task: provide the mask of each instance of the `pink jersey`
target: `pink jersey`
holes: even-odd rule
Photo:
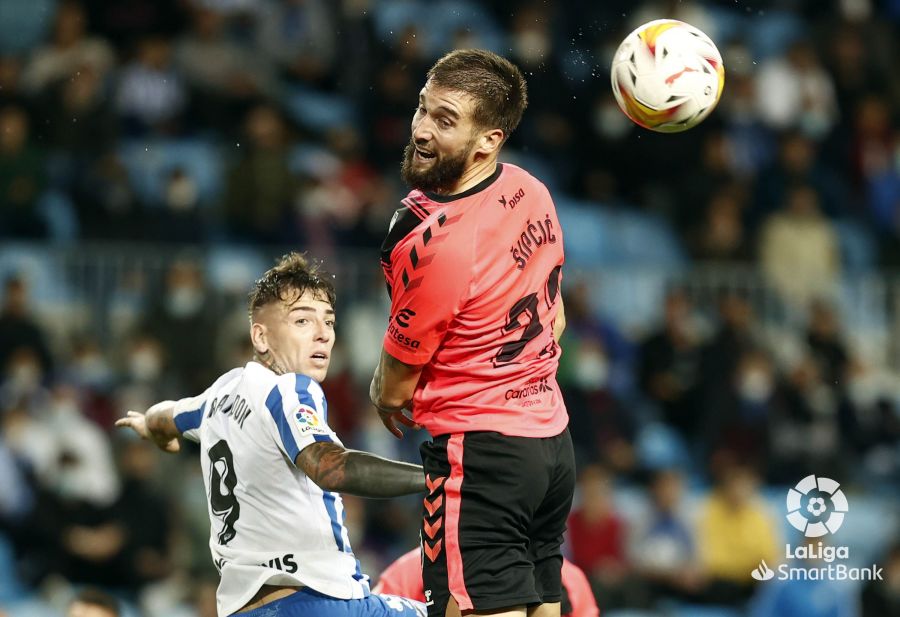
[[[556,379],[560,350],[553,337],[553,324],[558,311],[563,253],[563,239],[552,198],[544,185],[516,165],[498,164],[496,173],[468,191],[451,197],[412,191],[394,217],[382,248],[382,263],[391,298],[391,315],[384,341],[385,351],[402,362],[425,366],[413,398],[413,418],[435,435],[473,431],[495,431],[509,436],[548,437],[561,433],[569,421]]]

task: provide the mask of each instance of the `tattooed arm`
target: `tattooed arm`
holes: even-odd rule
[[[396,423],[400,423],[413,428],[421,428],[402,412],[409,407],[421,374],[423,366],[408,365],[398,360],[382,349],[381,357],[370,386],[370,399],[375,406],[386,428],[399,438],[402,438],[402,432]]]
[[[369,453],[347,449],[340,445],[328,442],[316,442],[306,447],[297,455],[296,463],[322,490],[339,492],[363,497],[378,498],[392,497],[425,491],[425,480],[422,466],[385,459]]]
[[[142,438],[151,441],[161,449],[168,452],[179,452],[180,444],[178,439],[181,435],[174,423],[174,413],[175,401],[162,401],[149,408],[146,413],[128,411],[126,417],[116,421],[115,426],[125,428],[130,428]]]

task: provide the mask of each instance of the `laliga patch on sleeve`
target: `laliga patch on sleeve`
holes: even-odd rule
[[[311,433],[318,434],[328,434],[329,430],[323,421],[319,417],[315,410],[309,407],[301,406],[295,414],[295,418],[300,428],[301,434]]]

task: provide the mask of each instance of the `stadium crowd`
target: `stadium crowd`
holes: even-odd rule
[[[529,80],[530,105],[505,154],[547,183],[558,202],[569,258],[564,285],[567,319],[559,378],[570,413],[581,477],[567,543],[569,558],[588,573],[603,615],[630,608],[642,615],[883,616],[900,613],[900,393],[896,386],[899,295],[890,275],[900,263],[900,74],[897,70],[900,2],[889,0],[475,2],[471,0],[83,0],[14,0],[0,9],[0,616],[54,616],[82,586],[101,587],[122,597],[127,615],[214,616],[216,573],[209,561],[207,505],[194,449],[170,457],[112,430],[114,419],[161,399],[195,394],[225,369],[247,360],[245,286],[285,249],[305,249],[338,275],[338,340],[326,388],[333,427],[348,445],[416,462],[419,434],[396,443],[385,431],[365,396],[388,310],[376,252],[400,197],[399,162],[422,76],[434,59],[452,47],[489,47],[519,64]],[[715,39],[726,62],[726,88],[718,109],[702,125],[682,135],[658,135],[636,128],[617,108],[609,87],[608,62],[625,33],[663,15],[688,21]],[[770,582],[759,586],[749,575],[762,559],[775,568],[793,531],[784,521],[784,491],[810,473],[840,479],[852,505],[838,542],[850,544],[856,564],[884,566],[885,583]],[[374,574],[416,543],[418,500],[368,501],[346,497],[347,522],[365,571]],[[881,280],[883,312],[853,312],[857,281]],[[627,299],[615,276],[650,271],[651,292]],[[695,273],[712,271],[711,285]]]

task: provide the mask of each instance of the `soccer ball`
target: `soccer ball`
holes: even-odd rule
[[[714,109],[722,93],[724,82],[724,68],[721,56],[714,43],[700,30],[686,23],[668,18],[649,22],[637,28],[623,40],[615,54],[611,69],[611,78],[613,93],[622,111],[638,125],[659,132],[681,132],[697,125]]]

